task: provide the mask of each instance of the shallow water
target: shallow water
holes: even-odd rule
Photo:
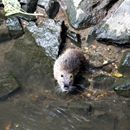
[[[34,89],[24,91],[16,94],[12,97],[5,101],[0,102],[0,129],[3,130],[8,130],[7,128],[11,128],[9,130],[52,130],[56,129],[65,130],[96,130],[94,129],[101,130],[129,130],[130,128],[129,122],[130,120],[130,101],[125,99],[120,99],[122,98],[116,99],[111,98],[108,100],[109,99],[98,101],[86,101],[82,99],[75,98],[75,96],[64,95],[57,95],[52,91],[46,90],[45,92],[41,87],[41,91],[39,87],[39,90],[37,91]]]
[[[81,95],[76,95],[58,94],[55,89],[56,85],[52,75],[52,67],[50,61],[45,58],[40,52],[41,48],[38,48],[31,44],[31,49],[28,45],[30,44],[29,41],[23,41],[23,39],[26,40],[26,38],[22,37],[24,38],[16,42],[10,51],[6,52],[4,58],[5,56],[5,63],[7,67],[7,70],[11,72],[16,75],[17,80],[21,82],[21,90],[4,101],[0,101],[0,130],[130,130],[130,124],[129,126],[130,118],[130,101],[128,98],[124,98],[113,95],[101,100],[90,100],[86,98],[81,98]],[[21,41],[24,43],[28,43],[27,45],[21,45]],[[8,48],[5,44],[6,50]],[[35,54],[36,50],[39,52]]]

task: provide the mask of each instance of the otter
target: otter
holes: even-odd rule
[[[76,48],[69,48],[65,50],[56,60],[53,67],[53,74],[56,81],[57,79],[57,82],[59,86],[59,90],[61,90],[61,92],[68,92],[68,93],[73,91],[74,90],[78,87],[80,87],[78,84],[77,87],[74,83],[76,77],[79,73],[80,72],[87,71],[91,72],[91,71],[96,69],[97,70],[101,69],[106,66],[116,61],[117,60],[110,61],[107,63],[100,66],[95,66],[89,63],[89,62],[85,57],[83,53],[80,49]]]
[[[80,52],[82,51],[76,48],[69,48],[65,50],[56,60],[53,67],[53,74],[56,81],[57,79],[57,82],[61,91],[64,92],[70,92],[74,90],[75,88],[74,84],[74,80],[75,78],[78,74],[84,67],[84,66],[88,66],[89,65],[88,62],[85,57],[83,53],[84,52]]]

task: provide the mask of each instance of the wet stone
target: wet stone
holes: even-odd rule
[[[97,36],[96,38],[97,40],[109,43],[120,45],[126,46],[130,46],[130,32],[129,34],[130,30],[130,7],[129,0],[124,0],[122,3],[112,16],[113,17],[111,17],[107,20],[105,22],[101,23],[99,28],[98,28],[96,32]]]
[[[49,17],[50,18],[54,18],[58,12],[60,7],[59,3],[55,0],[38,0],[38,6],[39,6],[45,9],[47,14]]]
[[[20,87],[19,83],[17,81],[14,77],[14,76],[8,73],[1,73],[0,76],[0,100],[7,98],[9,95],[15,92],[16,92],[16,89],[17,91]]]
[[[22,8],[26,11],[30,13],[34,13],[36,9],[37,3],[38,0],[20,0],[20,2],[22,6]]]
[[[76,46],[81,47],[81,39],[80,34],[78,34],[72,31],[68,30],[67,33],[67,37],[74,43],[76,44],[74,45],[78,45]]]
[[[97,0],[99,1],[91,0],[78,0],[80,1],[74,0],[69,0],[71,1],[66,0],[62,2],[66,5],[67,9],[66,11],[68,16],[69,21],[73,28],[74,27],[76,29],[80,29],[82,28],[89,27],[98,23],[106,16],[107,12],[110,8],[117,0]]]
[[[27,29],[32,33],[34,38],[35,38],[36,42],[39,46],[41,46],[45,49],[46,55],[52,57],[54,59],[56,59],[58,55],[59,51],[59,47],[61,42],[61,26],[62,22],[55,22],[54,20],[50,19],[49,19],[45,21],[42,26],[38,27],[37,25],[36,27],[36,24],[32,22],[27,26]]]
[[[114,87],[114,90],[118,95],[126,97],[130,97],[130,83],[123,83],[125,84],[118,85]]]
[[[96,77],[93,79],[93,87],[99,89],[109,90],[113,90],[113,85],[115,81],[115,79],[109,76],[105,75],[100,75]]]
[[[89,32],[89,33],[87,37],[87,41],[86,41],[88,45],[89,46],[93,43],[96,38],[96,30],[94,26]]]
[[[8,29],[5,23],[3,21],[2,24],[0,26],[0,31],[1,29],[0,34],[0,43],[11,39],[10,35],[9,34]]]
[[[125,52],[123,57],[121,61],[121,63],[119,67],[119,71],[124,74],[130,75],[130,52],[128,51],[129,52]]]
[[[8,17],[6,21],[6,24],[8,28],[10,36],[13,38],[17,38],[21,36],[22,34],[23,36],[24,30],[23,32],[23,28],[20,21],[17,17],[15,17],[11,16],[13,17]]]

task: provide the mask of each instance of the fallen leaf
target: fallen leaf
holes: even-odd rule
[[[11,16],[9,15],[20,14],[18,15],[22,14],[25,15],[38,16],[36,15],[41,16],[45,16],[43,14],[39,14],[35,13],[37,14],[32,13],[28,13],[22,9],[19,1],[17,0],[2,0],[2,2],[4,6],[5,16]]]
[[[115,72],[110,75],[117,78],[119,78],[123,77],[123,74],[122,74],[118,72]]]

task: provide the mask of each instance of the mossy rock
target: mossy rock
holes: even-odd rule
[[[44,81],[44,79],[47,79],[51,82],[49,79],[51,79],[52,75],[52,71],[53,61],[51,58],[46,56],[44,52],[45,52],[44,49],[36,44],[34,39],[33,38],[30,33],[26,33],[25,35],[15,41],[14,45],[10,51],[5,54],[5,59],[6,65],[8,70],[16,76],[20,82],[20,83],[25,84],[25,82],[27,82],[32,85],[38,82],[41,82],[41,84],[47,80]]]

